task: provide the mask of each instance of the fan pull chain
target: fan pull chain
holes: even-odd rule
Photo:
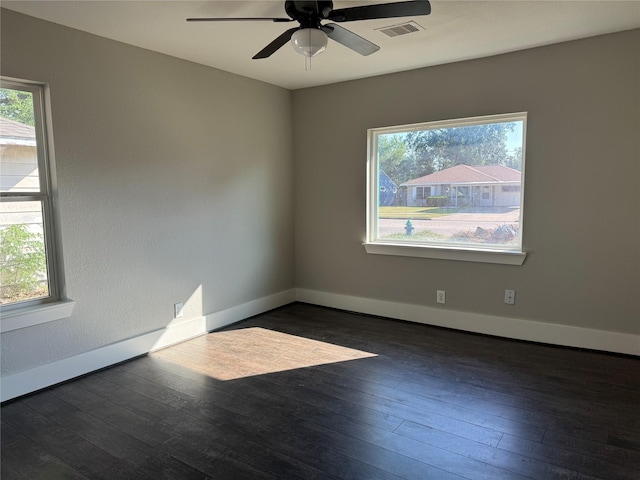
[[[316,0],[316,11],[320,16],[320,11],[319,7],[318,0]],[[311,69],[311,57],[309,57],[309,72]]]
[[[305,71],[310,71],[311,69],[311,58],[313,57],[307,56],[305,54]],[[311,30],[308,31],[309,39],[309,44],[311,44],[311,40],[310,38],[311,34]],[[318,8],[317,1],[316,2],[316,9]]]

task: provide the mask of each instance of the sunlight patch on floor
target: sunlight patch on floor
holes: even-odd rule
[[[367,352],[258,327],[210,333],[153,353],[149,355],[172,362],[220,380],[232,380],[250,376],[261,375],[314,366],[373,357],[378,355]]]

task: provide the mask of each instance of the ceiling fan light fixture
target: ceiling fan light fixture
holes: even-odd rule
[[[324,31],[314,28],[303,28],[294,32],[291,38],[291,43],[294,50],[306,57],[313,57],[325,50],[328,42],[328,37]]]

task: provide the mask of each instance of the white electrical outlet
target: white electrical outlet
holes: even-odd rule
[[[437,303],[440,304],[445,304],[446,302],[446,295],[444,290],[437,290]]]
[[[505,290],[504,302],[505,304],[514,305],[515,303],[515,299],[516,291],[507,289],[508,290]]]
[[[174,318],[178,318],[183,317],[183,303],[181,302],[179,302],[174,304]]]

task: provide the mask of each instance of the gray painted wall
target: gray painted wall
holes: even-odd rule
[[[447,291],[447,309],[635,334],[640,333],[640,122],[640,31],[636,30],[503,55],[309,89],[294,91],[294,138],[295,174],[296,276],[297,288],[411,304],[436,307],[436,289]],[[365,237],[365,203],[366,129],[376,127],[520,111],[528,111],[524,237],[524,248],[529,254],[523,267],[374,255],[367,255],[361,245]],[[517,289],[517,305],[503,305],[504,289]]]
[[[228,308],[293,287],[292,160],[291,95],[290,91],[3,10],[1,74],[49,83],[51,91],[60,216],[68,298],[78,301],[72,318],[2,334],[2,375],[12,374],[161,328],[172,322],[174,302],[185,301],[185,320]]]

